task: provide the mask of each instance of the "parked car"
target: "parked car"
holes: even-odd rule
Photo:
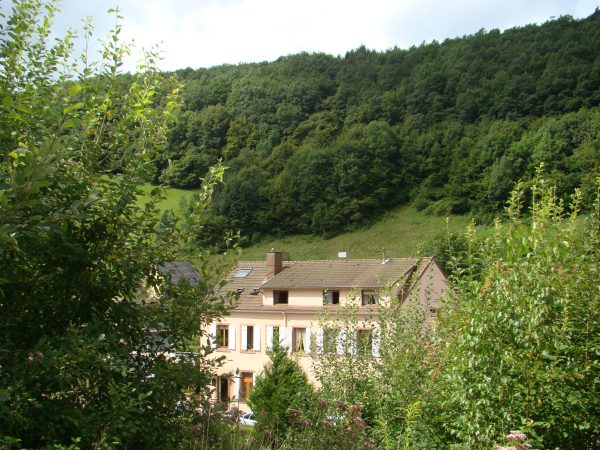
[[[252,411],[245,413],[241,415],[239,419],[239,423],[242,425],[251,426],[255,426],[256,422],[254,415]]]

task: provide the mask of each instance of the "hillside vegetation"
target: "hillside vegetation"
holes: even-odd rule
[[[354,259],[363,258],[383,258],[384,252],[387,258],[413,256],[431,250],[431,244],[434,239],[446,233],[462,233],[465,229],[469,219],[465,216],[452,216],[444,218],[427,215],[409,206],[386,213],[380,221],[371,226],[341,234],[333,238],[327,239],[319,236],[307,235],[298,235],[266,240],[243,249],[240,260],[264,260],[267,251],[273,248],[285,251],[286,259],[293,260],[328,259],[337,259],[339,251],[345,251],[348,258]],[[484,227],[477,231],[482,235],[485,231]]]
[[[274,62],[180,70],[175,74],[184,83],[182,111],[163,151],[156,157],[154,181],[177,187],[197,187],[211,165],[221,158],[228,167],[223,185],[217,190],[210,214],[205,217],[206,241],[214,241],[227,229],[240,230],[249,241],[257,242],[266,236],[310,234],[328,237],[372,223],[383,213],[408,204],[432,214],[471,213],[487,222],[500,211],[516,180],[530,180],[536,168],[544,163],[547,180],[557,186],[557,194],[564,198],[578,186],[583,190],[584,204],[592,204],[600,157],[600,11],[579,21],[567,16],[546,23],[501,31],[493,30],[410,48],[377,52],[361,47],[339,57],[306,53],[283,57]]]

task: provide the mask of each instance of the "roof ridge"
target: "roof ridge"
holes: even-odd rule
[[[382,262],[381,258],[337,258],[333,259],[322,259],[300,260],[284,260],[283,262],[297,263],[300,262],[343,262],[361,261],[376,262]],[[387,259],[388,261],[417,260],[421,259],[417,257],[392,257]]]
[[[333,258],[331,259],[308,259],[304,260],[300,259],[296,260],[283,260],[283,263],[289,263],[312,262],[338,262],[342,261],[347,262],[358,261],[381,262],[381,258]],[[416,261],[429,259],[433,259],[433,256],[410,256],[406,257],[391,257],[386,259],[389,261],[399,261],[416,260]],[[265,263],[266,265],[266,260],[249,260],[247,261],[238,261],[237,264],[256,264]]]

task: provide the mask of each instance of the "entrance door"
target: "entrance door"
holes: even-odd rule
[[[221,378],[220,376],[219,395],[219,400],[225,402],[229,401],[229,385],[228,378],[222,376]]]

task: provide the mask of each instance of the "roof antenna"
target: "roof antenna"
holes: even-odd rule
[[[386,252],[385,247],[381,250],[383,251],[383,255],[382,264],[387,264],[389,261],[390,260],[386,258]]]

